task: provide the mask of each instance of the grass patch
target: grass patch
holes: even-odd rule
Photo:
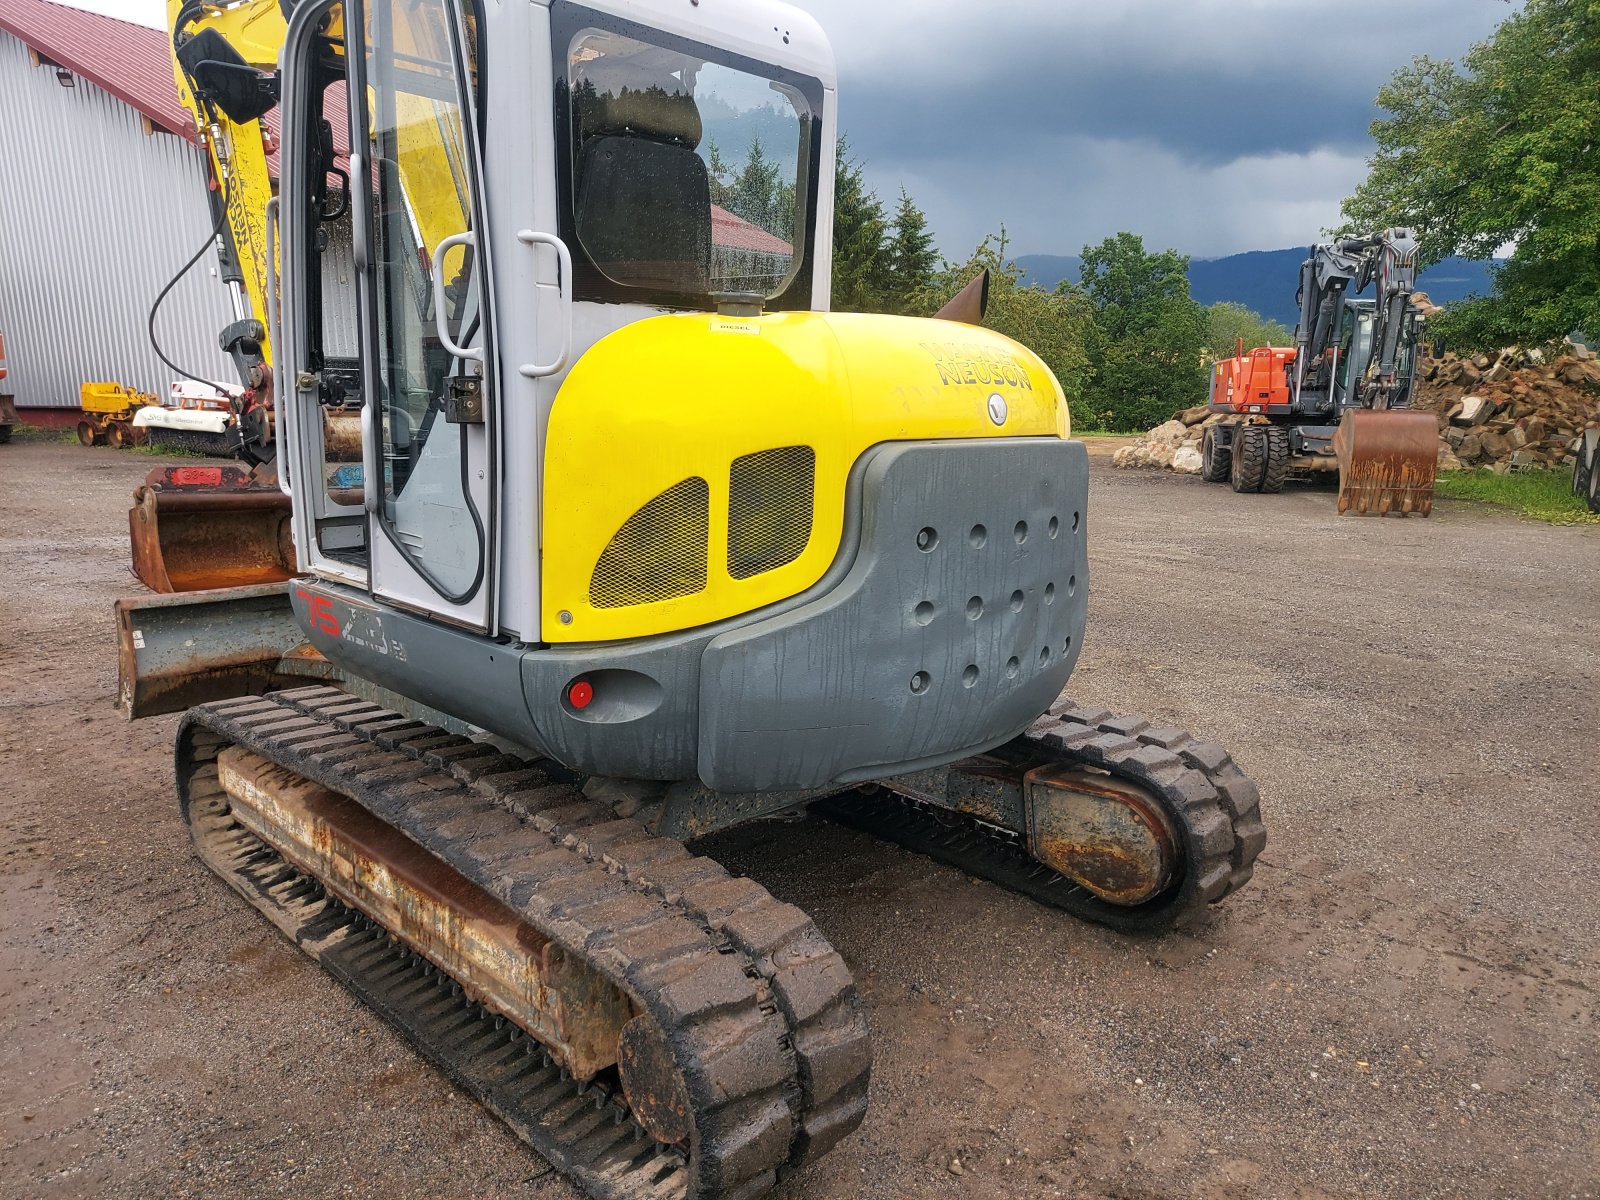
[[[19,423],[12,426],[12,441],[17,442],[50,442],[64,440],[77,441],[75,430],[71,428],[63,429],[23,423]]]
[[[1572,492],[1572,472],[1563,470],[1539,470],[1500,474],[1481,469],[1442,473],[1437,478],[1435,488],[1437,494],[1453,499],[1480,502],[1502,507],[1539,520],[1558,525],[1600,523],[1600,514],[1590,514],[1584,501]]]
[[[208,456],[202,452],[185,447],[168,444],[151,444],[132,447],[133,453],[144,456],[149,457],[204,458]]]

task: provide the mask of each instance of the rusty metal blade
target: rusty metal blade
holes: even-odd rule
[[[1339,465],[1338,512],[1419,514],[1427,516],[1431,511],[1439,444],[1437,419],[1430,413],[1399,409],[1378,410],[1347,409],[1332,441]]]
[[[989,292],[990,272],[986,267],[981,273],[966,285],[934,315],[936,319],[950,320],[975,325],[980,324],[986,312]]]
[[[290,524],[290,500],[279,489],[253,483],[250,475],[238,467],[201,466],[156,468],[135,491],[128,518],[134,573],[155,592],[172,593],[281,582],[297,573]]]
[[[295,620],[286,583],[276,583],[204,592],[126,597],[114,603],[118,635],[118,705],[131,719],[181,711],[201,703],[340,678],[336,669],[307,643]]]

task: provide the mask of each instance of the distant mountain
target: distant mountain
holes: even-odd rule
[[[1295,296],[1300,265],[1307,253],[1306,247],[1247,252],[1214,259],[1192,259],[1190,267],[1191,295],[1204,306],[1223,300],[1239,303],[1293,329],[1298,317]],[[1418,287],[1439,304],[1490,292],[1489,263],[1450,257],[1420,274]],[[1015,261],[1025,272],[1023,282],[1053,289],[1063,278],[1076,282],[1082,264],[1079,256],[1025,255]]]

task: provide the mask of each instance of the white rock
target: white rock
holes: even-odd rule
[[[1188,428],[1180,421],[1170,420],[1158,426],[1146,435],[1152,442],[1177,444],[1186,436]]]
[[[1172,459],[1171,467],[1175,472],[1191,474],[1197,474],[1201,471],[1203,459],[1200,450],[1192,444],[1186,444],[1177,450]]]
[[[1465,427],[1476,425],[1488,420],[1494,411],[1494,403],[1486,397],[1475,395],[1467,395],[1460,400],[1460,413],[1451,419],[1453,423]]]

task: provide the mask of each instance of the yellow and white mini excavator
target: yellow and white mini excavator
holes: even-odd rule
[[[870,1060],[866,1023],[847,967],[803,912],[687,847],[704,834],[808,805],[1073,914],[1126,931],[1158,931],[1196,916],[1246,882],[1265,841],[1255,788],[1222,747],[1143,720],[1058,701],[1083,643],[1087,595],[1087,461],[1056,378],[1030,350],[969,322],[828,312],[837,87],[829,46],[811,18],[774,0],[304,0],[289,7],[275,66],[230,45],[225,29],[251,6],[186,7],[174,48],[198,101],[243,138],[274,104],[281,124],[279,190],[263,210],[263,322],[271,332],[276,468],[299,572],[290,580],[120,602],[121,699],[131,715],[184,711],[175,752],[180,807],[204,862],[551,1162],[595,1197],[754,1197],[846,1136],[864,1116]],[[356,415],[355,454],[330,436],[329,410]],[[720,164],[753,161],[757,150],[776,175],[732,179]]]

